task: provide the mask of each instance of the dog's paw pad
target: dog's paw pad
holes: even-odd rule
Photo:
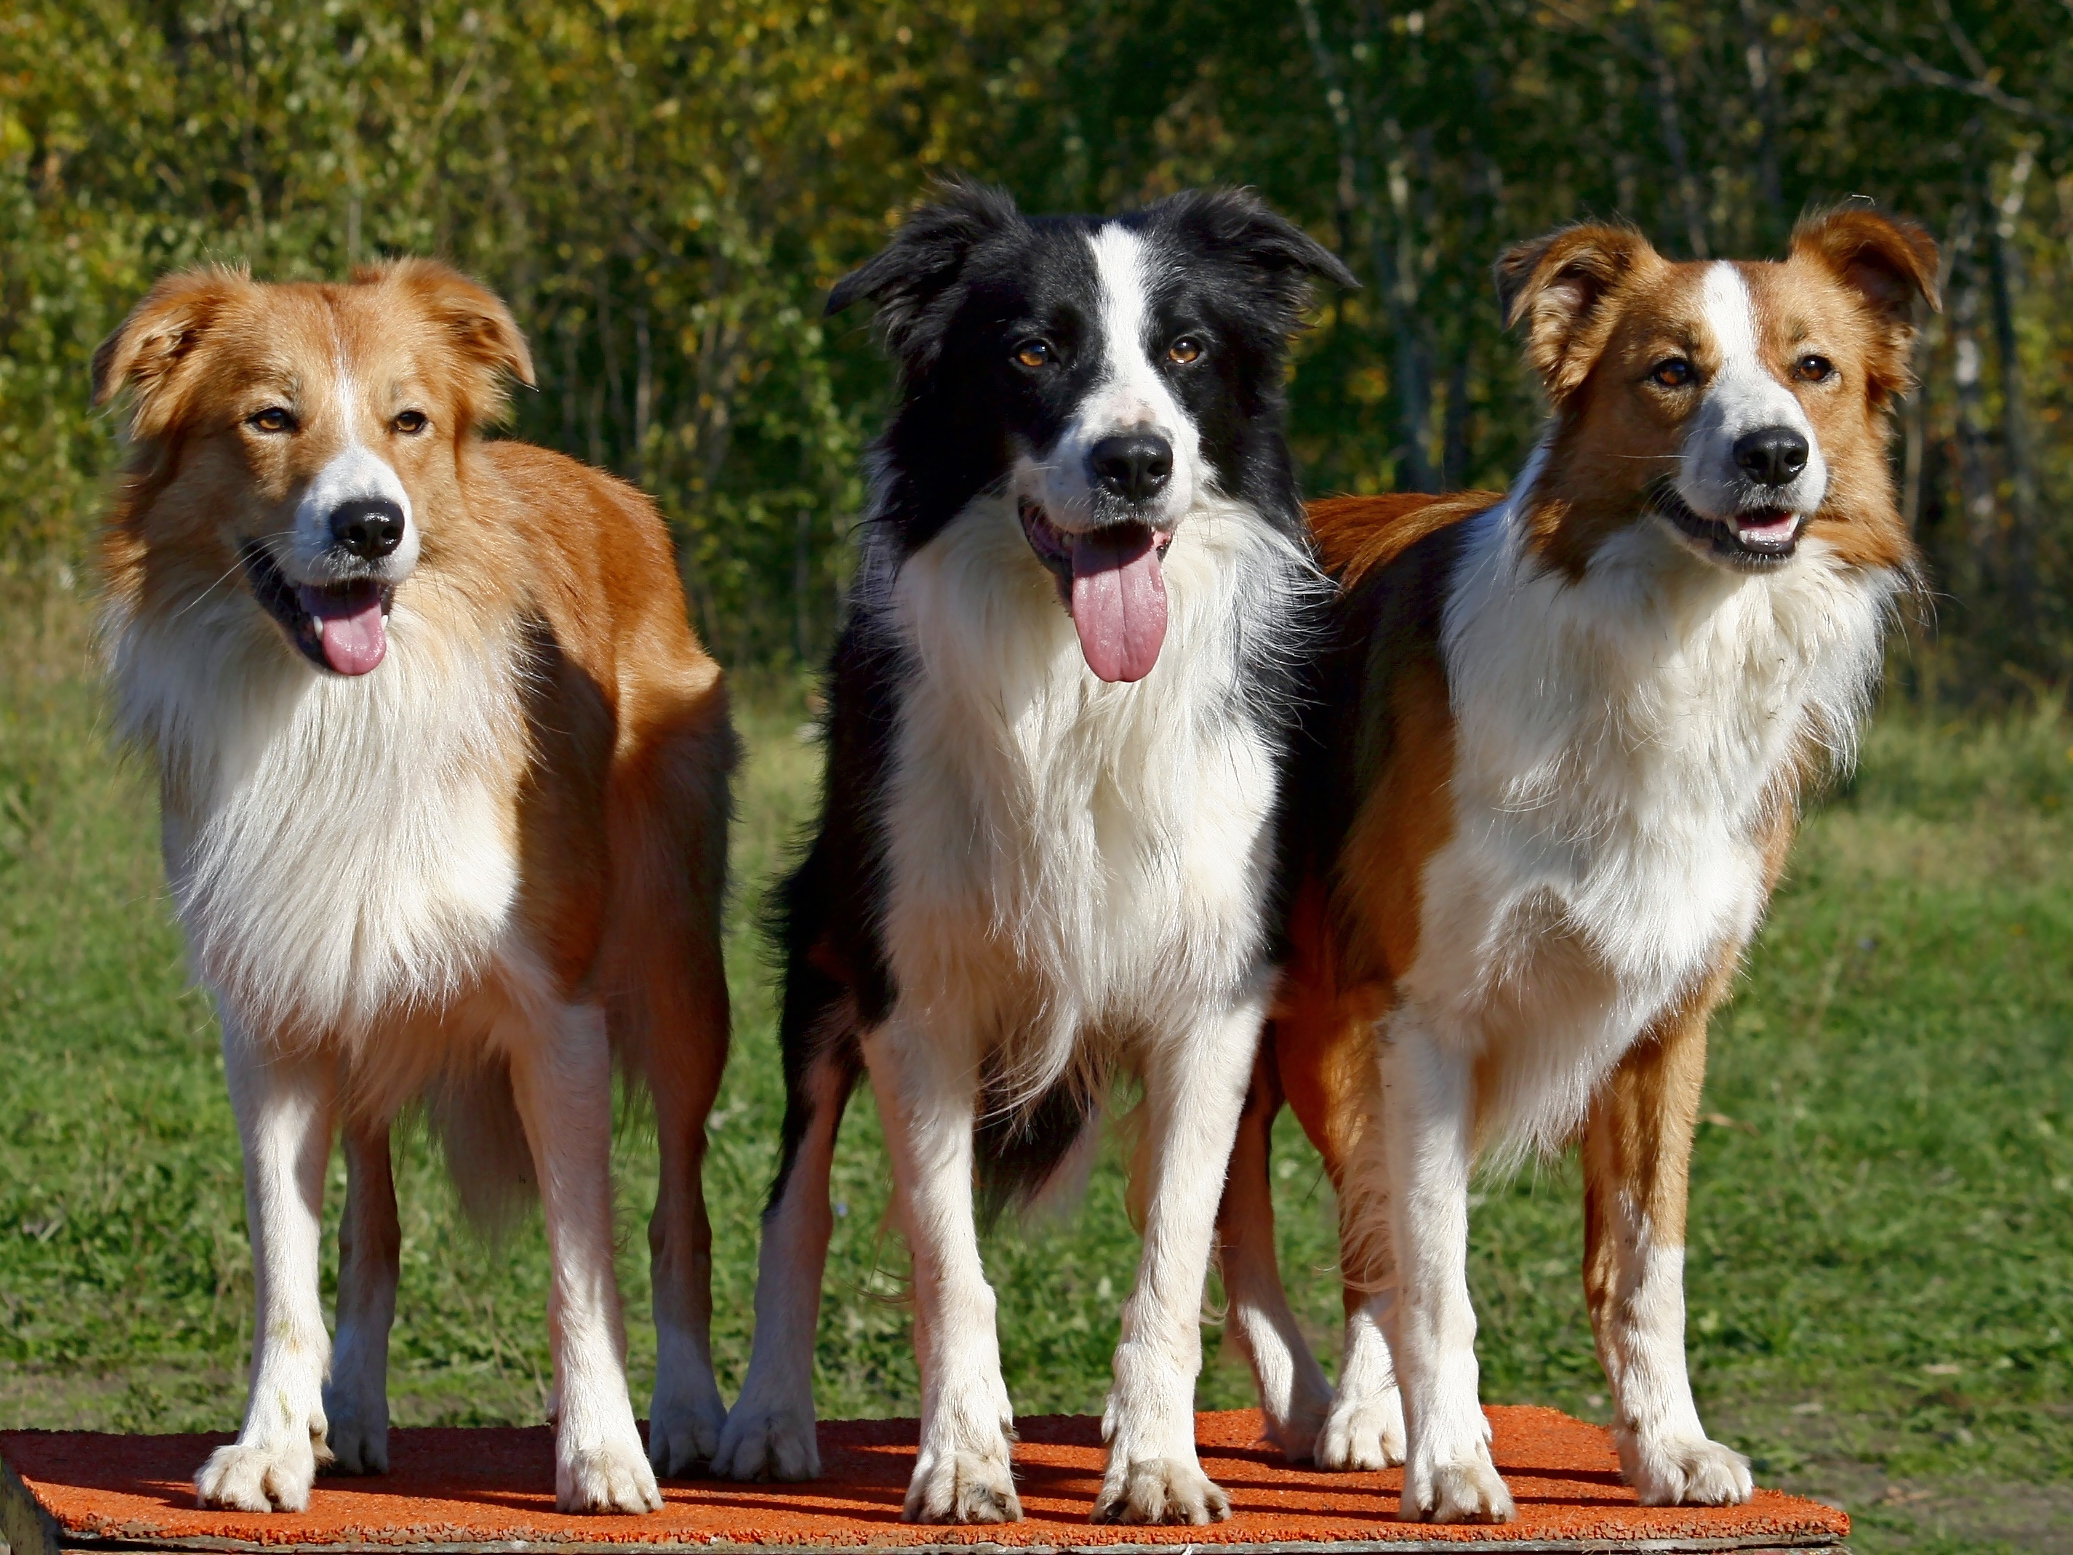
[[[305,1437],[276,1444],[235,1443],[215,1449],[194,1479],[201,1507],[255,1512],[307,1510],[318,1459],[312,1444]]]
[[[1318,1467],[1337,1472],[1373,1472],[1403,1463],[1407,1441],[1399,1391],[1392,1387],[1379,1397],[1336,1401],[1318,1438],[1312,1459]]]
[[[638,1514],[659,1510],[663,1503],[650,1465],[637,1440],[632,1443],[607,1442],[572,1450],[557,1465],[557,1511],[576,1514]]]
[[[1704,1438],[1682,1438],[1647,1444],[1625,1443],[1622,1457],[1626,1475],[1644,1505],[1735,1505],[1747,1502],[1753,1494],[1753,1481],[1747,1458],[1731,1448]]]
[[[1111,1464],[1091,1518],[1095,1523],[1145,1525],[1204,1525],[1229,1519],[1230,1505],[1227,1495],[1192,1461],[1176,1459],[1144,1459],[1124,1465]]]
[[[744,1398],[725,1417],[711,1461],[711,1470],[716,1476],[742,1481],[802,1481],[817,1478],[820,1472],[815,1423],[810,1405],[804,1409],[758,1409]]]
[[[1406,1483],[1402,1515],[1408,1519],[1440,1523],[1508,1524],[1517,1517],[1515,1504],[1503,1481],[1487,1458],[1438,1466],[1419,1484]]]
[[[993,1524],[1020,1521],[1023,1514],[1013,1482],[1005,1440],[998,1452],[932,1451],[921,1453],[901,1511],[904,1522],[927,1524]]]

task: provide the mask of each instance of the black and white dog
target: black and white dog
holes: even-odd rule
[[[954,184],[829,297],[830,314],[869,297],[902,375],[902,401],[876,451],[876,497],[851,618],[834,657],[825,794],[817,837],[779,904],[786,960],[782,1036],[788,1095],[782,1162],[764,1224],[752,1365],[714,1461],[723,1475],[796,1479],[816,1475],[812,1374],[832,1151],[848,1092],[868,1069],[893,1160],[898,1220],[910,1243],[922,1392],[920,1453],[903,1512],[916,1522],[998,1522],[1021,1516],[1010,1468],[1012,1417],[975,1230],[979,1215],[1036,1194],[1088,1137],[1106,1079],[1120,1067],[1142,1078],[1148,1120],[1141,1275],[1124,1308],[1105,1425],[1110,1455],[1097,1521],[1201,1523],[1229,1515],[1225,1495],[1201,1473],[1192,1436],[1200,1306],[1218,1201],[1274,972],[1278,771],[1290,732],[1292,662],[1323,601],[1282,429],[1285,352],[1310,276],[1354,284],[1337,258],[1244,192],[1187,192],[1125,218],[1024,218],[1000,192]]]

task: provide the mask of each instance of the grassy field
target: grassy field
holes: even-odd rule
[[[1997,723],[1943,727],[1895,713],[1874,728],[1860,778],[1812,819],[1735,1002],[1720,1014],[1698,1161],[1689,1274],[1693,1364],[1709,1424],[1753,1454],[1762,1477],[1848,1505],[1862,1550],[2073,1549],[2073,744],[2073,723],[2050,709]],[[142,767],[111,752],[76,597],[0,596],[0,1239],[0,1427],[231,1428],[240,1412],[251,1293],[234,1138],[209,1006],[186,985],[156,853],[153,798]],[[490,1248],[469,1242],[421,1139],[402,1147],[403,1280],[393,1356],[399,1423],[532,1421],[545,1396],[544,1262],[536,1223]],[[706,1181],[718,1230],[716,1350],[724,1389],[737,1387],[749,1347],[756,1215],[771,1168],[781,1093],[754,909],[808,805],[818,762],[793,691],[748,700],[730,968],[739,1020]],[[1482,1186],[1473,1265],[1487,1397],[1607,1414],[1579,1294],[1581,1234],[1574,1166],[1561,1164]],[[1069,1221],[1004,1229],[989,1241],[1009,1384],[1022,1412],[1097,1409],[1135,1248],[1112,1155]],[[882,1224],[888,1181],[868,1099],[850,1112],[836,1175],[839,1212],[819,1348],[818,1397],[828,1414],[911,1414],[917,1389],[901,1296],[902,1253]],[[1284,1272],[1321,1353],[1335,1346],[1332,1206],[1313,1153],[1285,1117],[1275,1164]],[[642,1219],[653,1179],[639,1117],[621,1129],[622,1279],[632,1309],[646,1309]],[[1211,1336],[1203,1405],[1246,1403],[1250,1385]],[[631,1324],[636,1398],[648,1388],[653,1337],[642,1315]]]

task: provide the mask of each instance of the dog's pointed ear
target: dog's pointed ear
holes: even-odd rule
[[[1507,250],[1496,263],[1495,280],[1507,327],[1526,323],[1526,356],[1557,403],[1581,386],[1603,349],[1609,331],[1610,311],[1603,306],[1608,295],[1627,281],[1665,264],[1640,231],[1624,226],[1585,224],[1561,229]]]
[[[1184,192],[1154,210],[1215,253],[1232,255],[1283,285],[1293,297],[1304,282],[1319,277],[1347,290],[1359,290],[1360,282],[1338,256],[1295,223],[1278,214],[1250,188],[1227,188]]]
[[[885,249],[837,282],[828,297],[823,316],[836,315],[862,299],[879,303],[877,322],[892,352],[911,363],[926,355],[922,321],[933,314],[933,305],[952,290],[972,250],[987,239],[1011,229],[1023,220],[1011,196],[1002,189],[952,177],[939,182],[933,200],[912,210]]]
[[[412,299],[456,350],[467,372],[466,411],[471,422],[495,422],[507,411],[506,375],[531,389],[538,385],[527,339],[506,304],[496,294],[444,263],[423,258],[406,258],[357,268],[351,277],[353,285],[397,288]]]
[[[1874,404],[1911,387],[1916,300],[1940,312],[1938,247],[1927,231],[1916,223],[1879,214],[1863,203],[1807,213],[1795,227],[1790,248],[1791,261],[1820,265],[1860,296],[1879,346],[1868,358]]]
[[[136,391],[129,425],[132,437],[149,437],[163,430],[178,415],[180,367],[193,356],[226,307],[252,285],[245,271],[224,266],[210,266],[163,276],[116,330],[99,345],[91,359],[92,405],[103,407],[128,387]]]

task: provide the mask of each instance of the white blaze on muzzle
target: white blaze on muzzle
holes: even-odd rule
[[[1704,315],[1721,358],[1681,451],[1676,483],[1679,496],[1701,517],[1732,523],[1738,514],[1776,512],[1801,520],[1818,509],[1825,495],[1827,469],[1816,434],[1792,389],[1764,366],[1755,301],[1735,264],[1723,261],[1708,265],[1703,284]],[[1806,462],[1786,479],[1766,480],[1742,462],[1768,435],[1772,442],[1794,447],[1803,440]]]

